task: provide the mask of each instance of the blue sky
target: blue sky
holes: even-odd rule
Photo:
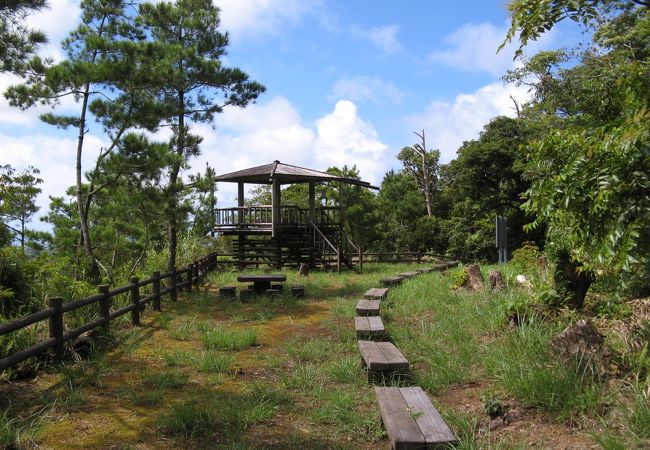
[[[441,149],[443,163],[454,158],[457,147],[465,140],[476,138],[483,126],[495,115],[515,113],[510,95],[522,102],[528,97],[525,89],[502,85],[500,78],[513,64],[514,45],[496,55],[496,49],[503,39],[509,22],[503,1],[482,0],[449,2],[417,0],[402,2],[388,1],[296,0],[226,0],[214,2],[222,9],[222,26],[232,37],[226,64],[240,67],[268,88],[254,105],[243,110],[231,109],[218,116],[213,124],[197,124],[193,130],[203,136],[202,155],[194,161],[188,173],[200,172],[208,161],[219,174],[277,160],[322,170],[333,165],[357,165],[362,178],[378,185],[387,170],[400,168],[395,156],[403,146],[417,142],[413,131],[426,130],[428,147]],[[46,109],[37,108],[24,112],[9,107],[3,97],[0,103],[0,162],[21,169],[30,164],[40,169],[45,182],[38,202],[45,213],[49,195],[60,195],[74,182],[75,132],[59,130],[39,123],[38,114]],[[60,60],[62,56],[58,44],[76,25],[79,15],[78,0],[50,0],[51,8],[30,18],[32,25],[46,31],[51,41],[41,52]],[[528,53],[572,44],[578,38],[577,31],[564,23],[528,49]],[[104,136],[94,128],[88,138],[83,167],[90,169],[99,148],[106,142]],[[219,204],[231,206],[236,194],[232,185],[219,186]],[[2,90],[19,80],[2,74],[0,84]],[[66,100],[60,110],[76,111],[78,105]]]

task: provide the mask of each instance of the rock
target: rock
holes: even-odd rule
[[[299,275],[306,276],[309,274],[309,265],[306,263],[301,263],[299,269]]]
[[[502,289],[506,287],[506,285],[501,272],[496,270],[494,271],[490,271],[489,274],[488,284],[491,289]]]
[[[467,289],[470,291],[477,291],[482,289],[483,287],[484,280],[479,267],[476,263],[468,266],[464,269],[467,274],[467,279],[463,285]]]
[[[519,285],[528,289],[532,289],[532,284],[525,276],[520,274],[516,276],[515,280]]]
[[[552,339],[552,346],[554,351],[566,362],[576,362],[581,370],[589,370],[596,376],[600,377],[605,375],[606,367],[606,359],[608,355],[604,346],[604,338],[591,323],[583,319],[563,331]]]

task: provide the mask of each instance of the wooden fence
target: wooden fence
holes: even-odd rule
[[[451,256],[424,252],[405,252],[363,252],[364,262],[375,262],[398,263],[423,263],[425,258],[449,259]],[[468,262],[477,262],[476,260],[467,258],[453,257],[453,259]]]
[[[84,333],[101,326],[108,326],[110,321],[127,313],[131,313],[131,323],[136,326],[140,326],[140,313],[150,301],[154,310],[160,311],[161,297],[168,295],[172,301],[176,301],[179,288],[190,291],[199,284],[200,280],[217,265],[217,253],[211,253],[184,268],[165,273],[156,270],[149,279],[141,280],[133,276],[127,285],[110,290],[108,285],[98,285],[98,293],[92,296],[66,303],[59,297],[50,298],[48,308],[10,322],[0,324],[0,337],[46,320],[49,326],[49,338],[22,350],[0,359],[0,372],[25,360],[53,349],[56,361],[64,357],[65,342],[75,339]],[[64,324],[64,313],[94,304],[98,305],[99,317],[74,329],[66,330]],[[129,297],[129,303],[121,308],[112,310],[113,298],[127,292]],[[141,297],[140,289],[151,284],[151,293]],[[167,286],[162,288],[164,280]]]

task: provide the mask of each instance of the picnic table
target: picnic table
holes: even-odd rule
[[[278,274],[273,275],[240,275],[236,278],[238,282],[253,282],[253,289],[256,294],[266,293],[267,290],[271,288],[271,283],[275,282],[279,282],[281,283],[286,281],[286,275]]]

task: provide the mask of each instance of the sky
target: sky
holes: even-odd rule
[[[396,156],[402,147],[419,142],[415,132],[425,131],[428,149],[439,148],[443,164],[452,160],[463,141],[477,138],[484,125],[497,115],[515,115],[513,98],[524,102],[529,94],[524,88],[506,85],[499,79],[518,62],[513,62],[515,43],[495,52],[503,40],[509,23],[504,0],[458,0],[454,2],[427,0],[391,1],[371,0],[214,0],[221,11],[221,27],[231,38],[224,64],[240,68],[268,89],[247,109],[228,108],[210,124],[194,124],[193,131],[203,137],[200,156],[193,160],[185,175],[203,171],[207,162],[220,174],[277,161],[324,171],[331,166],[357,166],[361,178],[378,186],[387,170],[401,168]],[[74,184],[76,138],[74,130],[61,130],[40,122],[38,116],[49,108],[37,107],[24,111],[10,107],[5,99],[0,97],[0,162],[21,170],[30,165],[39,169],[44,182],[37,202],[43,215],[48,211],[49,196],[63,196],[67,187]],[[59,43],[77,26],[80,12],[78,0],[49,0],[50,8],[28,18],[29,24],[46,32],[50,41],[40,52],[57,60],[64,58]],[[525,49],[528,54],[573,44],[576,39],[575,30],[562,24]],[[95,126],[87,136],[83,167],[90,170],[99,149],[107,140]],[[236,185],[221,183],[218,187],[218,206],[232,206],[236,200]],[[21,80],[13,76],[0,73],[0,91]],[[59,106],[58,112],[77,112],[80,106],[68,99]]]

